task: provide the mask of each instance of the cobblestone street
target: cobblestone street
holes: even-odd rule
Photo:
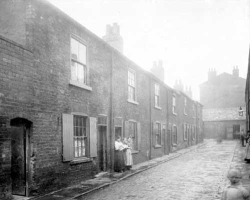
[[[226,175],[230,165],[239,167],[245,169],[247,165],[242,161],[243,149],[239,146],[238,141],[224,141],[221,143],[216,143],[216,141],[211,141],[194,151],[190,152],[172,160],[159,165],[108,187],[97,191],[87,196],[82,197],[78,197],[78,199],[98,200],[125,199],[130,199],[167,200],[197,200],[211,200],[220,199],[222,190],[223,191],[225,184],[227,184]],[[244,177],[248,181],[247,172]],[[237,156],[234,156],[234,152],[236,149]]]

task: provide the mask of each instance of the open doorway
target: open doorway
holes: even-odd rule
[[[21,118],[16,118],[11,120],[11,168],[12,190],[12,194],[15,195],[25,196],[29,196],[30,173],[30,144],[31,122],[25,119]]]
[[[98,151],[99,167],[99,171],[107,171],[107,126],[99,126],[99,134],[98,139],[99,137],[98,144]]]

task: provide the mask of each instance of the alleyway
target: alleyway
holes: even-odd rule
[[[210,200],[220,199],[220,195],[227,181],[225,177],[230,166],[230,164],[243,168],[246,164],[240,160],[243,149],[239,147],[238,141],[224,141],[221,143],[217,143],[214,141],[206,144],[196,150],[183,155],[170,161],[164,163],[145,171],[104,189],[99,190],[87,196],[78,197],[78,199],[98,200],[125,199],[142,200],[146,199],[151,200],[190,200],[201,200],[199,199]],[[234,151],[238,154],[234,157]],[[247,174],[245,177],[248,180]]]

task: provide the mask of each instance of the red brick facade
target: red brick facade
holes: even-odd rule
[[[0,189],[3,195],[9,195],[13,192],[10,185],[15,181],[17,189],[15,193],[28,196],[36,195],[88,179],[100,171],[112,171],[114,163],[114,146],[115,134],[120,133],[124,136],[131,134],[131,124],[136,126],[134,135],[135,147],[133,154],[134,163],[138,163],[196,144],[202,140],[202,106],[189,98],[184,94],[170,88],[150,73],[145,71],[85,28],[46,2],[34,0],[25,0],[21,11],[25,13],[25,28],[15,27],[10,27],[9,31],[20,31],[25,37],[20,40],[13,33],[10,37],[0,31],[0,83],[0,144],[1,162],[0,175],[5,184],[1,182]],[[86,81],[83,86],[72,81],[71,56],[71,38],[73,38],[86,46],[87,51],[86,70]],[[20,157],[27,159],[27,164],[23,165],[27,172],[24,185],[10,178],[13,171],[13,152],[20,146],[25,148],[24,155]],[[83,120],[86,136],[84,136],[85,156],[81,157],[76,156],[76,144],[72,138],[77,127],[74,116]],[[133,75],[132,79],[134,87],[134,100],[130,100],[128,92],[129,72]],[[173,126],[177,126],[176,141],[172,143]],[[6,7],[16,6],[14,1],[3,1]],[[173,93],[176,98],[176,113],[173,115]],[[16,133],[20,133],[24,136],[19,141],[14,139]],[[189,127],[186,137],[184,137],[184,123]],[[184,114],[184,101],[186,101],[186,114]],[[19,14],[17,8],[15,15]],[[191,130],[195,130],[193,134]]]

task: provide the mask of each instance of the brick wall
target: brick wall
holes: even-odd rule
[[[182,131],[183,123],[183,101],[181,93],[177,94],[178,117],[172,115],[172,90],[160,82],[160,109],[154,108],[154,84],[158,79],[146,72],[134,63],[113,49],[99,38],[70,18],[44,1],[32,1],[26,0],[26,13],[26,43],[16,40],[19,44],[0,36],[0,113],[5,113],[7,126],[9,126],[12,119],[19,118],[26,119],[31,123],[30,130],[30,174],[30,194],[34,195],[43,193],[63,187],[69,184],[76,183],[92,177],[98,170],[98,158],[92,158],[86,162],[76,163],[62,161],[62,114],[78,112],[90,117],[97,118],[100,113],[108,116],[108,125],[107,133],[110,134],[112,129],[112,118],[121,117],[124,121],[133,120],[141,123],[141,147],[139,152],[133,155],[135,164],[150,159],[150,153],[152,157],[160,157],[163,153],[163,148],[152,148],[152,122],[158,121],[167,126],[175,124],[178,126],[178,145],[175,149],[185,147]],[[86,44],[88,53],[89,81],[92,90],[87,90],[70,84],[71,75],[70,42],[71,36],[77,37]],[[137,104],[128,102],[127,83],[127,76],[129,67],[136,72],[137,89],[136,87]],[[113,135],[108,135],[109,167],[112,166],[112,154],[114,147],[114,140]],[[23,10],[15,10],[17,14]],[[189,119],[184,119],[190,123]]]
[[[0,158],[0,199],[4,199],[3,200],[7,199],[11,199],[11,141],[9,129],[6,126],[6,119],[2,117],[0,117],[0,153],[1,151]]]

